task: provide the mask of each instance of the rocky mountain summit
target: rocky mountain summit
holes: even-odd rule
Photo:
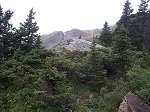
[[[103,29],[97,29],[99,28],[91,30],[87,30],[73,29],[65,32],[61,31],[56,31],[49,34],[43,35],[42,34],[42,39],[41,37],[44,46],[48,49],[51,49],[61,43],[62,41],[72,39],[79,39],[79,37],[84,40],[91,41],[93,40],[93,37],[97,37],[95,36],[99,37],[101,33],[101,30]],[[113,26],[110,26],[112,32],[115,30],[117,26],[115,25],[111,25]]]
[[[101,31],[100,29],[88,30],[73,29],[65,32],[59,31],[58,31],[51,33],[47,35],[43,35],[41,39],[42,39],[43,45],[48,49],[58,49],[60,50],[65,49],[71,51],[78,50],[85,51],[89,51],[90,48],[92,44],[93,43],[89,41],[92,41],[94,36],[99,36]],[[101,47],[100,44],[99,47]],[[80,37],[81,39],[78,38]]]

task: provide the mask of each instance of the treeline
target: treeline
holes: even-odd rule
[[[38,28],[37,24],[34,20],[34,16],[35,12],[31,9],[25,22],[20,24],[20,28],[15,28],[10,22],[13,12],[9,10],[4,12],[1,6],[0,17],[0,100],[1,112],[60,112],[77,111],[85,112],[90,109],[94,110],[97,112],[116,112],[125,94],[131,91],[140,97],[148,104],[150,104],[150,55],[148,51],[149,50],[144,43],[144,40],[148,38],[148,30],[146,30],[149,26],[147,18],[149,14],[148,7],[149,0],[142,0],[139,6],[139,10],[136,14],[132,14],[133,10],[129,1],[127,0],[124,6],[123,14],[117,23],[117,27],[114,32],[111,31],[107,22],[105,22],[102,32],[98,40],[94,41],[90,52],[82,52],[78,51],[70,52],[58,52],[47,50],[42,46],[39,33],[38,35]],[[102,49],[96,49],[96,42],[100,43],[106,47]],[[142,18],[143,22],[137,18]]]

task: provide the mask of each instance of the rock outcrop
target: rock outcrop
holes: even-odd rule
[[[119,108],[118,112],[150,112],[150,107],[145,104],[139,97],[130,92],[125,96],[125,98],[121,104]]]
[[[59,51],[70,51],[68,52],[77,51],[90,51],[91,50],[92,42],[81,39],[68,39],[70,40],[65,40],[61,42],[61,43],[54,47],[54,49],[58,50]],[[98,44],[95,46],[98,48],[104,48],[104,47]]]

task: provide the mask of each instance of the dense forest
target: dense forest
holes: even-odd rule
[[[116,29],[112,32],[107,22],[105,23],[100,36],[95,40],[94,38],[90,53],[77,51],[71,52],[58,52],[46,49],[42,46],[41,37],[38,32],[39,28],[35,20],[35,13],[33,9],[31,9],[24,23],[20,23],[19,28],[15,28],[10,21],[14,13],[10,10],[3,11],[2,5],[0,8],[0,111],[3,112],[72,112],[87,112],[88,109],[93,109],[97,112],[116,112],[125,95],[130,91],[137,95],[146,103],[150,106],[150,28],[150,19],[149,0],[141,0],[138,11],[134,13],[130,2],[127,0],[124,5],[122,14],[119,21],[116,24]],[[106,47],[99,49],[95,47],[97,42],[98,43]]]

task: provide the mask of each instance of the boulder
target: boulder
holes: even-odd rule
[[[131,92],[129,92],[125,97],[119,108],[118,112],[150,112],[150,107],[143,102],[139,97],[135,95]]]

